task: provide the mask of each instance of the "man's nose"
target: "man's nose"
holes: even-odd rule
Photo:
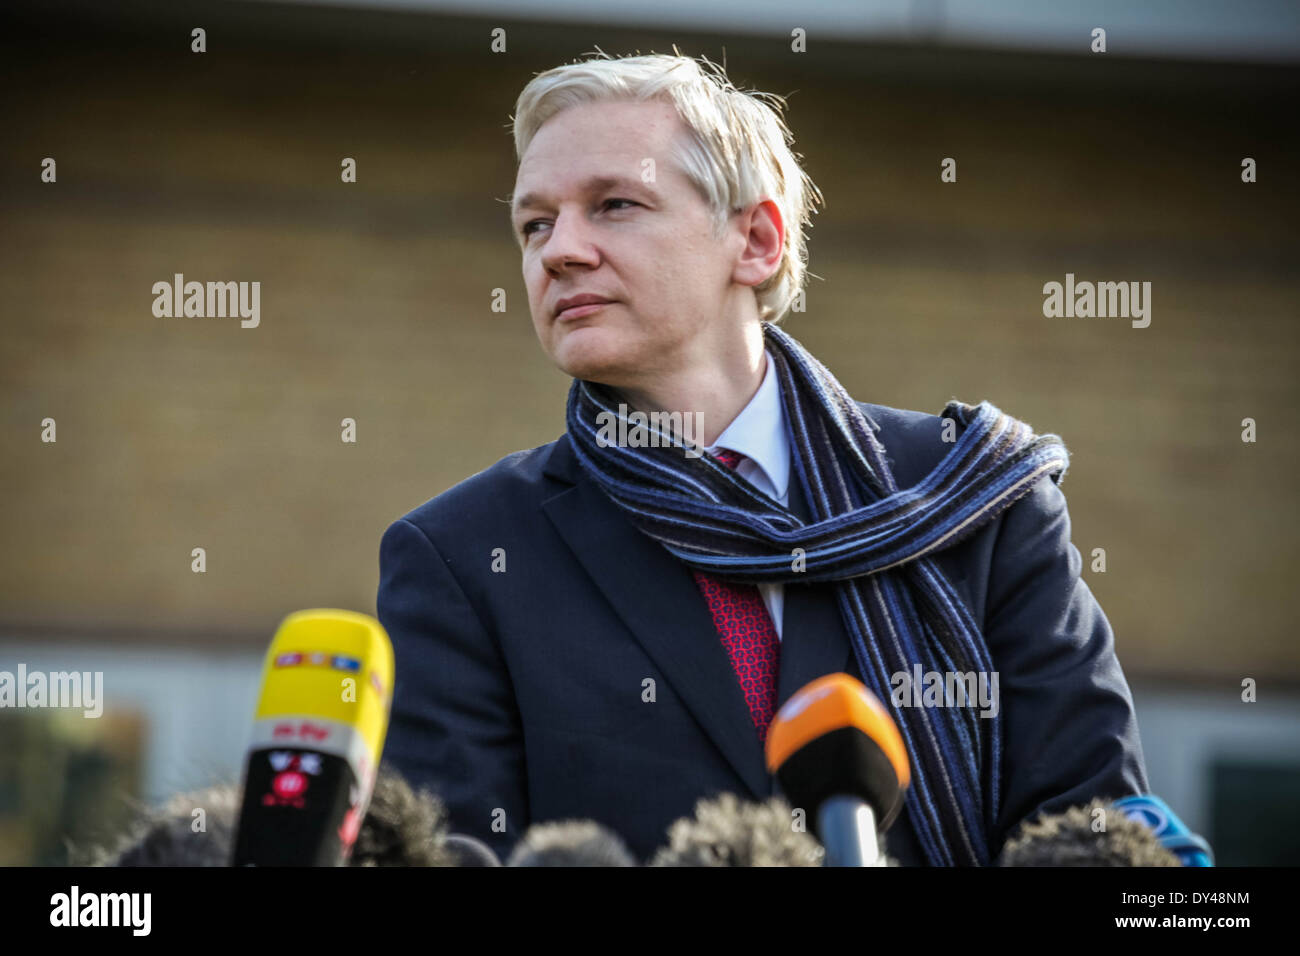
[[[543,255],[543,266],[549,272],[556,275],[571,265],[585,265],[595,267],[599,261],[599,255],[588,223],[579,212],[561,211],[552,223],[550,234],[546,239]]]

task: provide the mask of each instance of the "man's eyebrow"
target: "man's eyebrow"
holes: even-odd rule
[[[654,196],[654,190],[644,183],[636,179],[623,176],[593,176],[584,181],[580,186],[581,190],[588,193],[598,192],[615,187],[629,187],[649,192]],[[512,200],[511,207],[512,216],[521,209],[540,203],[544,199],[543,195],[537,192],[529,192]]]

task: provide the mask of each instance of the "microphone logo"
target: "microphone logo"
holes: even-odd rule
[[[322,771],[321,755],[312,753],[296,753],[285,751],[272,751],[267,758],[275,774],[271,780],[270,791],[262,796],[263,806],[290,806],[301,809],[305,804],[304,796],[309,788],[310,776],[318,776]]]
[[[274,780],[272,786],[275,796],[280,802],[301,807],[303,803],[301,796],[307,790],[307,778],[302,774],[292,771],[279,774]],[[268,803],[274,800],[268,796]]]

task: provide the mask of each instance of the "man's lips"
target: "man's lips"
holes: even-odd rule
[[[596,307],[608,304],[612,301],[600,293],[581,293],[571,296],[562,297],[556,302],[553,315],[557,321],[577,317],[596,311]]]
[[[557,314],[556,321],[565,321],[578,318],[595,312],[612,303],[605,301],[598,302],[584,303],[568,307]]]

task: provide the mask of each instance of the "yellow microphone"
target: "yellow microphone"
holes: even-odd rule
[[[334,609],[311,609],[290,614],[280,625],[267,652],[244,776],[243,801],[236,832],[233,860],[234,866],[336,866],[346,863],[369,803],[388,726],[394,676],[394,659],[390,639],[378,621],[364,614]]]

